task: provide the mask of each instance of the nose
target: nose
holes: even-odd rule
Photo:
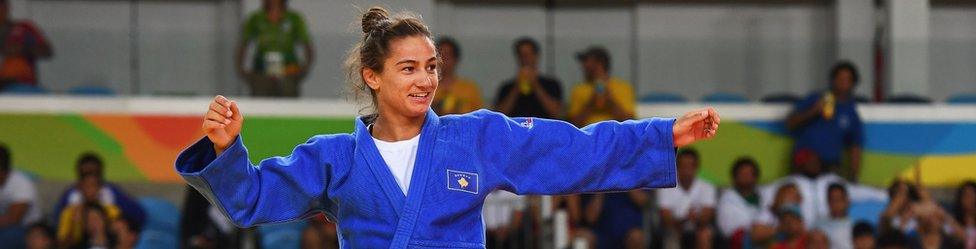
[[[418,85],[420,87],[433,87],[435,83],[437,80],[437,76],[436,72],[432,73],[427,73],[427,74],[424,79],[419,82]]]

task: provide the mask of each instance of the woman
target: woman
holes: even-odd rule
[[[667,119],[599,123],[580,129],[562,121],[528,118],[511,119],[495,112],[479,111],[464,115],[437,116],[430,107],[438,82],[436,51],[427,28],[419,19],[405,14],[392,17],[383,9],[374,7],[363,15],[364,39],[354,47],[347,63],[354,87],[369,94],[377,113],[357,118],[354,133],[316,136],[294,149],[292,156],[267,159],[256,166],[250,164],[240,133],[244,117],[236,103],[221,96],[214,97],[202,127],[206,136],[177,157],[176,169],[190,185],[197,189],[240,227],[297,220],[322,212],[339,225],[340,246],[354,248],[483,248],[485,235],[481,214],[484,197],[493,190],[500,189],[523,195],[549,195],[675,186],[675,148],[715,136],[720,119],[711,108],[689,113],[677,120]]]
[[[962,231],[966,249],[976,249],[976,182],[972,181],[966,181],[957,189],[954,208],[956,221],[960,224],[964,231]]]

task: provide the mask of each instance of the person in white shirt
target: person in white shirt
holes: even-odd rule
[[[828,199],[828,203],[830,215],[828,219],[820,220],[815,227],[826,233],[830,240],[830,248],[837,249],[849,249],[853,248],[853,244],[852,233],[853,223],[848,217],[848,209],[850,205],[850,201],[848,195],[847,190],[841,183],[834,183],[829,186],[827,191]]]
[[[850,183],[835,174],[824,172],[822,164],[818,156],[810,149],[801,149],[796,152],[793,163],[797,168],[797,172],[764,186],[760,190],[764,206],[768,207],[772,198],[779,186],[788,183],[795,184],[803,198],[800,204],[802,216],[808,229],[812,229],[817,222],[829,218],[829,212],[827,200],[827,188],[832,184],[840,184],[845,187],[850,201],[888,201],[885,191],[867,186]]]
[[[717,226],[724,237],[731,238],[738,232],[747,232],[757,220],[762,210],[759,193],[756,187],[758,179],[761,174],[760,170],[756,162],[751,157],[743,157],[736,160],[733,164],[731,172],[733,187],[724,190],[718,202],[717,208]]]
[[[24,238],[26,234],[26,227],[40,220],[41,216],[39,201],[34,184],[25,174],[11,168],[12,161],[10,153],[6,146],[0,144],[0,241],[4,241],[1,247],[18,248],[24,247]]]
[[[712,227],[715,215],[716,191],[713,185],[696,177],[700,162],[698,152],[692,149],[685,149],[678,152],[677,159],[677,174],[678,182],[677,187],[657,190],[657,202],[660,207],[661,223],[665,232],[665,248],[688,247],[690,243],[699,248],[712,248],[711,244],[714,233]]]

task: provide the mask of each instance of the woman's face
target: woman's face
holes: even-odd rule
[[[388,57],[384,59],[382,72],[378,73],[369,69],[364,69],[364,78],[368,86],[375,91],[381,115],[396,115],[411,118],[423,117],[429,109],[437,87],[439,78],[437,67],[436,50],[431,40],[427,37],[418,35],[397,39],[390,42]]]

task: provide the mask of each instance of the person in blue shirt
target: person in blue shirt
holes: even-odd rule
[[[338,225],[340,246],[344,248],[485,248],[485,233],[481,210],[486,194],[498,189],[521,195],[557,195],[575,193],[622,191],[641,188],[675,187],[675,148],[715,136],[720,122],[718,115],[711,107],[690,112],[676,119],[654,119],[601,122],[580,129],[563,121],[535,118],[510,118],[498,113],[484,110],[462,115],[437,116],[430,107],[438,83],[437,54],[427,26],[418,18],[402,13],[392,18],[383,8],[373,7],[362,16],[363,38],[351,51],[347,64],[355,88],[367,94],[377,112],[356,118],[354,133],[315,136],[295,148],[290,156],[265,159],[256,165],[251,164],[240,132],[244,118],[236,102],[217,95],[211,103],[202,127],[206,136],[181,153],[175,163],[176,171],[235,224],[242,227],[293,221],[323,213]]]
[[[857,182],[860,170],[862,145],[864,138],[863,125],[857,110],[857,106],[853,92],[859,80],[858,70],[851,62],[842,61],[833,66],[830,72],[831,83],[828,90],[813,93],[795,105],[793,110],[786,120],[787,128],[794,134],[794,152],[802,148],[809,148],[817,154],[824,164],[833,169],[838,170],[846,151],[849,164],[847,175],[851,181]]]

